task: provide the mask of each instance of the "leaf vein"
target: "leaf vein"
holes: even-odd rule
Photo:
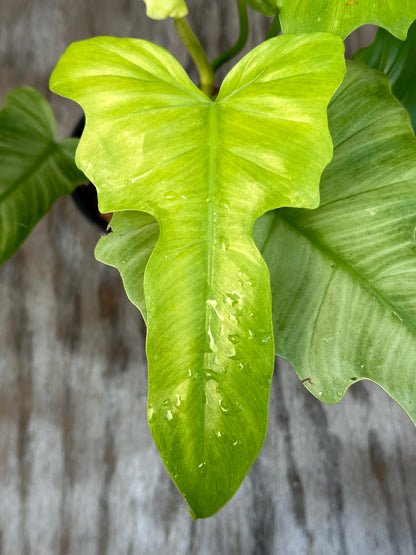
[[[402,308],[397,306],[384,295],[373,283],[368,281],[366,277],[359,272],[328,247],[318,240],[315,234],[309,230],[305,229],[293,222],[288,214],[289,209],[282,209],[277,211],[279,217],[297,233],[303,236],[310,244],[324,255],[328,259],[335,262],[339,268],[349,274],[353,281],[357,281],[362,284],[363,289],[371,293],[372,296],[379,300],[381,305],[385,306],[390,312],[394,312],[402,318],[404,324],[407,328],[411,329],[412,333],[416,336],[416,327],[414,323],[410,322],[407,314],[403,314]]]

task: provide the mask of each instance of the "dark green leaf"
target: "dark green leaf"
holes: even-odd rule
[[[416,422],[416,254],[414,240],[416,216],[416,141],[406,112],[391,93],[387,77],[361,64],[354,63],[350,66],[343,84],[329,106],[330,127],[334,142],[334,159],[324,172],[321,184],[321,206],[315,211],[283,209],[272,212],[259,221],[256,228],[256,237],[271,272],[274,328],[277,353],[288,359],[309,390],[319,399],[330,404],[340,400],[349,386],[361,379],[369,379],[383,387]]]
[[[416,127],[416,22],[410,27],[407,39],[402,42],[383,29],[380,28],[373,43],[368,47],[360,49],[355,55],[354,59],[361,60],[370,66],[383,72],[390,78],[393,93],[396,96],[409,112],[414,131]]]
[[[10,92],[0,113],[0,264],[9,258],[19,247],[39,220],[43,217],[58,197],[71,193],[75,187],[85,181],[85,177],[75,166],[74,157],[78,139],[69,139],[59,144],[55,143],[56,125],[50,106],[40,93],[30,88],[20,88]]]

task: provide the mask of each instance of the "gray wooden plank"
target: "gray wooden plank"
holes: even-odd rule
[[[325,407],[309,395],[286,363],[279,362],[272,387],[268,435],[262,453],[232,501],[212,519],[193,522],[184,509],[185,503],[170,480],[154,446],[146,422],[147,379],[144,346],[145,328],[137,311],[128,303],[115,270],[96,264],[92,253],[99,234],[74,209],[71,199],[61,199],[34,231],[22,249],[0,269],[1,326],[0,331],[0,554],[4,555],[32,554],[111,555],[176,553],[209,555],[294,554],[411,554],[416,552],[416,484],[415,429],[405,414],[374,384],[357,384],[337,406]],[[0,0],[0,102],[11,87],[32,84],[52,99],[62,138],[68,134],[81,113],[75,106],[48,93],[48,77],[64,48],[72,41],[101,33],[152,39],[175,52],[194,77],[194,71],[170,24],[147,21],[142,3],[127,0],[116,6],[108,0],[86,2],[57,0]],[[203,42],[210,41],[209,54],[212,58],[228,44],[227,33],[237,34],[234,2],[206,2],[195,0],[189,4],[197,10],[191,19]],[[256,16],[251,45],[261,40],[267,25]]]

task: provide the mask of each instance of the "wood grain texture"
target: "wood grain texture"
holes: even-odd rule
[[[137,311],[128,303],[116,271],[98,264],[92,254],[99,233],[75,210],[69,198],[58,202],[18,253],[0,269],[0,555],[142,555],[163,554],[234,555],[291,554],[411,555],[416,551],[416,433],[408,417],[375,384],[356,384],[338,406],[326,407],[310,396],[286,363],[278,362],[272,387],[268,435],[262,452],[236,496],[219,514],[208,520],[193,522],[184,509],[184,503],[165,470],[151,438],[146,421],[147,376],[144,348],[145,328]],[[62,138],[68,135],[80,113],[73,104],[48,94],[48,76],[66,46],[72,41],[102,34],[140,37],[153,40],[172,50],[193,74],[192,67],[176,37],[172,24],[147,21],[141,1],[79,0],[0,0],[0,103],[11,87],[30,84],[51,98]],[[192,0],[193,24],[212,58],[228,45],[228,34],[237,35],[233,0]],[[255,16],[251,44],[259,43],[268,23]]]

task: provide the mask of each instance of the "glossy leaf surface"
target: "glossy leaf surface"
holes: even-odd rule
[[[371,379],[383,387],[416,420],[414,404],[415,382],[412,366],[415,354],[415,339],[408,337],[409,323],[415,321],[414,290],[416,272],[412,236],[415,206],[413,141],[407,119],[388,92],[385,80],[373,72],[352,65],[338,95],[330,105],[329,123],[336,142],[333,160],[324,173],[322,191],[322,207],[312,213],[302,210],[278,210],[261,217],[255,227],[256,242],[262,249],[270,268],[277,352],[291,361],[301,378],[307,380],[304,385],[320,399],[332,403],[339,401],[348,386],[362,378]],[[144,241],[149,255],[155,245],[157,230],[156,220],[150,227],[147,215],[137,213],[135,219],[126,219],[126,225]],[[335,268],[344,275],[341,288],[326,293],[330,274]],[[371,273],[371,258],[366,261],[366,273],[363,277],[357,271],[364,261],[363,252],[379,261],[385,256],[382,267]],[[400,298],[406,308],[406,321],[398,309],[390,310],[389,303],[396,303]],[[104,262],[111,264],[116,260],[123,274],[124,265],[109,252]],[[134,302],[144,307],[143,283],[134,290],[142,293]],[[118,240],[115,233],[100,240],[99,244]],[[387,304],[378,290],[383,280],[388,289],[382,293],[387,299]],[[350,150],[356,133],[360,139],[356,149]],[[382,147],[375,158],[374,153],[378,147],[374,143],[377,136]],[[407,194],[394,196],[402,185]],[[324,379],[321,383],[317,379],[324,367]],[[366,326],[371,316],[376,318],[372,326]],[[397,160],[397,176],[395,150],[403,153]],[[380,188],[373,191],[374,182],[379,180]],[[371,113],[361,125],[361,115]],[[384,128],[384,117],[390,122],[388,128]],[[314,320],[322,304],[316,327]],[[355,291],[355,295],[348,298],[349,291]],[[361,183],[356,192],[357,178]],[[332,245],[331,235],[337,241]],[[139,261],[144,266],[147,259]],[[354,190],[348,198],[349,189]]]
[[[56,135],[56,123],[49,105],[42,95],[33,89],[24,87],[10,92],[0,113],[0,264],[9,258],[21,245],[35,225],[46,213],[58,197],[71,193],[77,185],[85,182],[85,178],[75,165],[74,159],[78,139],[69,139],[59,144],[55,143]]]
[[[148,418],[152,434],[170,474],[197,516],[210,516],[234,494],[262,446],[267,426],[267,407],[274,357],[268,270],[251,237],[253,223],[265,210],[280,206],[317,207],[319,200],[319,180],[322,170],[332,157],[332,145],[327,126],[326,106],[345,71],[342,41],[330,34],[321,34],[295,37],[287,36],[270,40],[253,50],[228,74],[215,101],[209,99],[193,85],[180,65],[166,51],[148,42],[129,39],[98,38],[72,45],[58,64],[51,81],[52,89],[81,103],[86,113],[86,127],[77,152],[77,162],[98,189],[101,211],[141,210],[157,217],[161,235],[145,270],[144,287],[147,308],[149,380]]]
[[[414,130],[416,129],[416,66],[415,62],[416,56],[416,22],[409,29],[407,40],[403,41],[399,40],[383,29],[379,29],[373,43],[368,47],[360,49],[355,55],[354,59],[360,60],[372,67],[385,73],[390,79],[393,93],[396,96],[409,112]]]
[[[345,80],[329,106],[329,123],[334,142],[334,159],[324,172],[321,184],[321,206],[315,211],[281,209],[267,215],[255,227],[255,234],[271,273],[276,352],[288,359],[309,390],[319,399],[330,404],[340,400],[349,386],[360,379],[371,379],[388,392],[416,422],[416,259],[414,239],[416,216],[416,141],[406,112],[390,92],[387,77],[356,62],[349,69]]]
[[[416,2],[412,0],[363,0],[352,1],[344,0],[277,0],[277,4],[281,8],[280,15],[283,33],[306,33],[319,31],[330,32],[338,35],[344,39],[354,30],[365,24],[374,24],[389,30],[394,35],[402,40],[406,38],[407,29],[416,18]]]

